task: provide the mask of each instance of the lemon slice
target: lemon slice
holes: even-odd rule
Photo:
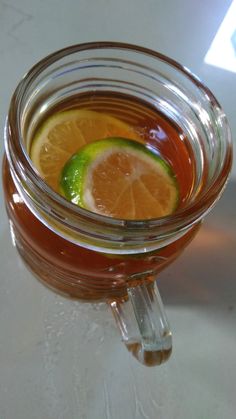
[[[147,219],[163,217],[172,213],[177,208],[179,197],[179,190],[176,178],[169,164],[144,145],[133,140],[116,137],[98,140],[85,146],[78,152],[71,157],[62,170],[60,184],[61,192],[67,199],[76,204],[91,211],[107,216],[123,219]]]
[[[119,136],[142,141],[132,127],[120,120],[116,118],[106,114],[84,109],[76,109],[55,113],[47,119],[36,133],[31,145],[30,156],[36,168],[42,177],[47,183],[51,187],[58,192],[59,188],[58,180],[62,169],[67,160],[84,145],[100,138]]]

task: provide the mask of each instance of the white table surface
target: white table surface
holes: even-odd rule
[[[146,368],[138,364],[122,345],[112,317],[104,304],[93,305],[70,301],[52,293],[31,276],[23,265],[11,243],[1,190],[0,216],[0,419],[212,419],[234,419],[236,414],[236,196],[236,170],[234,165],[233,176],[221,200],[209,216],[197,237],[181,257],[173,265],[160,275],[159,284],[174,335],[174,350],[170,361],[160,367]],[[204,0],[196,2],[163,0],[95,0],[40,0],[0,0],[0,120],[2,136],[4,120],[12,91],[24,72],[43,56],[66,45],[95,40],[115,40],[135,43],[158,50],[180,61],[197,73],[214,92],[226,111],[230,121],[234,139],[236,135],[236,74],[206,64],[202,61],[231,2],[227,0]]]

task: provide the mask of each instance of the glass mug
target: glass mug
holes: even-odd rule
[[[106,301],[110,306],[126,346],[140,362],[146,365],[158,365],[169,358],[172,347],[172,337],[155,280],[157,274],[177,257],[194,237],[203,219],[221,194],[229,174],[232,158],[230,130],[224,112],[210,91],[187,69],[171,59],[153,51],[137,46],[112,42],[99,42],[71,46],[50,55],[34,66],[20,82],[12,98],[5,129],[5,155],[3,163],[3,181],[6,205],[13,241],[27,266],[44,284],[63,295],[86,301]],[[170,216],[148,220],[119,220],[92,213],[69,202],[52,190],[40,177],[34,168],[27,151],[34,132],[39,123],[52,109],[63,101],[82,94],[91,94],[90,107],[94,92],[122,93],[159,111],[170,121],[181,129],[185,135],[182,139],[189,151],[189,158],[194,164],[194,178],[191,190],[183,206]]]

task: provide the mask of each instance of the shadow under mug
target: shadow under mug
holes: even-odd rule
[[[8,213],[13,241],[26,264],[41,281],[54,290],[66,296],[86,301],[107,301],[111,308],[126,346],[140,362],[146,365],[157,365],[168,359],[172,348],[172,337],[155,280],[157,274],[180,254],[197,232],[203,218],[219,198],[228,177],[232,161],[231,135],[224,112],[211,92],[187,69],[171,59],[153,51],[137,46],[112,42],[99,42],[71,46],[48,56],[33,67],[20,82],[13,95],[5,128],[5,143],[6,155],[3,162],[3,181],[6,207]],[[34,168],[27,152],[34,131],[40,120],[55,106],[75,95],[95,92],[121,93],[146,102],[179,127],[185,135],[195,163],[194,185],[184,205],[173,214],[163,218],[148,220],[119,220],[92,213],[67,201],[48,187]]]

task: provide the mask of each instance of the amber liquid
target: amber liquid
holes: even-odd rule
[[[108,93],[96,93],[77,96],[71,98],[54,107],[47,113],[42,118],[36,125],[32,137],[32,139],[48,117],[58,112],[75,109],[85,109],[100,112],[115,117],[131,126],[135,133],[133,137],[144,143],[152,150],[159,155],[170,164],[177,179],[180,191],[180,197],[179,206],[183,205],[190,195],[195,178],[195,160],[190,146],[188,140],[181,129],[154,108],[146,103],[137,100],[125,95],[116,95]],[[68,151],[74,148],[74,152],[78,151],[78,147],[75,142]],[[58,192],[58,183],[52,183],[52,187]],[[66,150],[66,137],[64,150]],[[28,146],[29,151],[31,146]],[[62,170],[64,162],[61,168]]]
[[[133,255],[108,255],[101,252],[96,252],[71,243],[49,229],[40,221],[36,218],[19,196],[10,173],[8,162],[4,158],[3,171],[3,177],[6,205],[9,217],[12,223],[16,245],[23,259],[36,276],[53,289],[65,295],[75,298],[90,300],[96,300],[125,297],[127,281],[134,283],[143,278],[152,282],[157,273],[174,260],[194,236],[198,229],[198,225],[191,229],[187,234],[166,247],[152,252]],[[191,194],[194,183],[195,173],[195,167],[193,155],[187,139],[180,129],[155,109],[140,101],[135,100],[129,97],[106,92],[102,94],[93,94],[74,97],[51,110],[50,114],[62,110],[76,108],[84,108],[101,112],[114,116],[131,125],[143,141],[163,157],[172,167],[176,175],[180,190],[180,206],[182,206]],[[38,128],[44,122],[40,120]],[[45,115],[44,119],[49,116]]]

